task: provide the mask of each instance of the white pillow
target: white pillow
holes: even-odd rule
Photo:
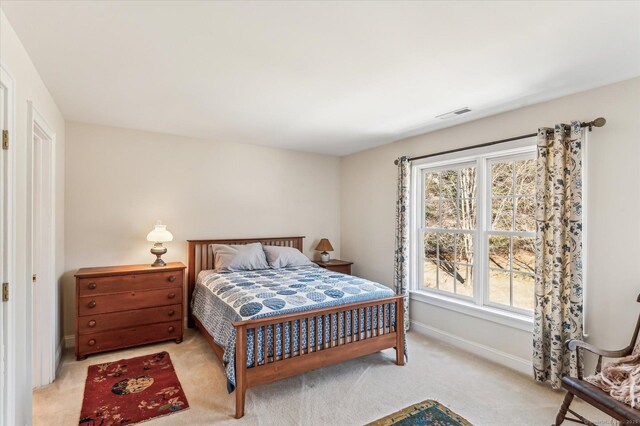
[[[244,245],[235,245],[213,244],[209,246],[212,252],[214,261],[214,271],[236,271],[249,270],[268,269],[269,267],[261,243],[252,243]]]
[[[305,255],[295,248],[280,246],[271,246],[265,245],[263,248],[265,252],[268,263],[271,268],[281,268],[312,265],[314,264]]]

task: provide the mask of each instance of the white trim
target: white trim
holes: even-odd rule
[[[7,215],[8,231],[6,236],[8,249],[7,256],[6,273],[12,295],[8,302],[0,302],[5,303],[4,307],[7,311],[7,322],[6,326],[7,336],[6,360],[7,374],[7,381],[4,389],[0,389],[0,396],[6,392],[6,406],[0,408],[0,425],[11,425],[15,424],[17,406],[21,406],[21,398],[25,395],[18,395],[16,400],[17,389],[16,374],[16,360],[21,355],[17,352],[16,337],[16,328],[19,323],[16,317],[20,310],[16,308],[17,283],[15,274],[16,262],[15,220],[16,216],[16,155],[17,141],[15,127],[16,113],[15,80],[4,66],[0,63],[0,80],[7,90],[7,121],[6,125],[9,132],[9,144],[7,168],[7,198],[9,202],[7,208]]]
[[[527,360],[487,346],[465,339],[416,321],[411,321],[412,330],[429,337],[442,341],[496,363],[505,366],[528,376],[532,376],[533,368],[531,360]]]
[[[75,344],[75,335],[67,335],[65,336],[64,337],[64,347],[67,349],[74,348]]]
[[[469,300],[464,300],[421,290],[410,290],[410,299],[467,315],[532,333],[533,331],[533,318],[527,315],[523,315],[506,310],[487,306],[480,306]]]
[[[51,286],[42,286],[46,299],[52,302],[48,306],[48,311],[40,312],[46,317],[38,319],[39,324],[49,326],[42,329],[42,333],[28,340],[28,364],[32,366],[33,339],[39,339],[45,343],[37,355],[44,358],[44,367],[39,378],[31,378],[34,388],[52,383],[54,380],[57,367],[56,351],[58,342],[55,341],[56,309],[58,297],[57,281],[55,271],[56,247],[56,204],[55,199],[56,177],[56,134],[43,116],[34,106],[32,101],[28,100],[27,135],[27,232],[26,251],[27,274],[24,282],[28,283],[27,314],[28,329],[33,333],[33,313],[32,309],[33,297],[33,287],[30,282],[34,272],[32,263],[33,243],[32,245],[34,212],[33,199],[33,146],[36,129],[46,135],[51,144],[49,162],[50,160],[49,176],[47,180],[50,193],[51,220],[49,234],[50,261],[48,265],[49,269],[46,276],[51,280]]]

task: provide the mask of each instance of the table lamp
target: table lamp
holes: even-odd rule
[[[330,260],[330,256],[328,252],[330,251],[334,251],[334,250],[331,244],[328,239],[324,238],[322,239],[321,239],[315,250],[320,251],[321,251],[321,261],[324,262],[329,262]]]
[[[155,267],[159,267],[166,266],[166,263],[160,257],[168,251],[163,245],[164,242],[169,242],[173,240],[173,235],[166,229],[166,225],[162,225],[161,220],[158,220],[155,227],[152,231],[148,233],[147,238],[148,242],[154,242],[154,246],[150,249],[151,253],[157,256],[157,258],[151,266]]]

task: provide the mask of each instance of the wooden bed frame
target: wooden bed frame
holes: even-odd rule
[[[402,296],[393,296],[387,298],[349,304],[251,320],[235,322],[236,338],[235,366],[236,370],[236,402],[235,419],[244,416],[245,395],[247,388],[275,381],[316,369],[373,353],[389,348],[396,348],[396,365],[404,365],[404,313]],[[197,327],[213,349],[222,363],[224,349],[216,344],[204,327],[192,314],[191,301],[198,273],[203,270],[213,269],[213,261],[208,244],[245,244],[257,242],[267,245],[294,247],[302,252],[304,237],[197,240],[188,240],[188,327]],[[302,343],[302,325],[304,319],[309,336],[310,322],[314,321],[315,329],[326,320],[329,316],[330,327],[328,329],[330,343],[318,342],[311,347],[307,338],[307,347],[287,354],[281,345],[281,356],[276,358],[276,339],[273,339],[273,357],[267,357],[267,338],[263,339],[265,357],[262,364],[258,364],[257,338],[253,340],[254,348],[254,366],[246,368],[247,344],[247,335],[256,333],[257,329],[262,329],[265,336],[268,329],[274,330],[279,325],[284,334],[285,324],[289,323],[289,340],[293,341],[294,323],[298,323],[299,342]],[[361,332],[352,328],[349,336],[345,326],[344,335],[340,338],[341,318],[349,317],[352,324],[354,317],[363,318],[368,308],[376,311],[379,319],[374,329],[373,320],[369,331]],[[334,335],[333,328],[334,321],[337,321],[338,336]],[[392,306],[395,306],[395,321],[391,318]],[[280,343],[284,345],[284,335]]]

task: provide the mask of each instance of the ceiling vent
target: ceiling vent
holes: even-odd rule
[[[435,118],[442,119],[447,119],[455,117],[460,115],[465,114],[472,111],[467,107],[459,109],[436,116]]]

